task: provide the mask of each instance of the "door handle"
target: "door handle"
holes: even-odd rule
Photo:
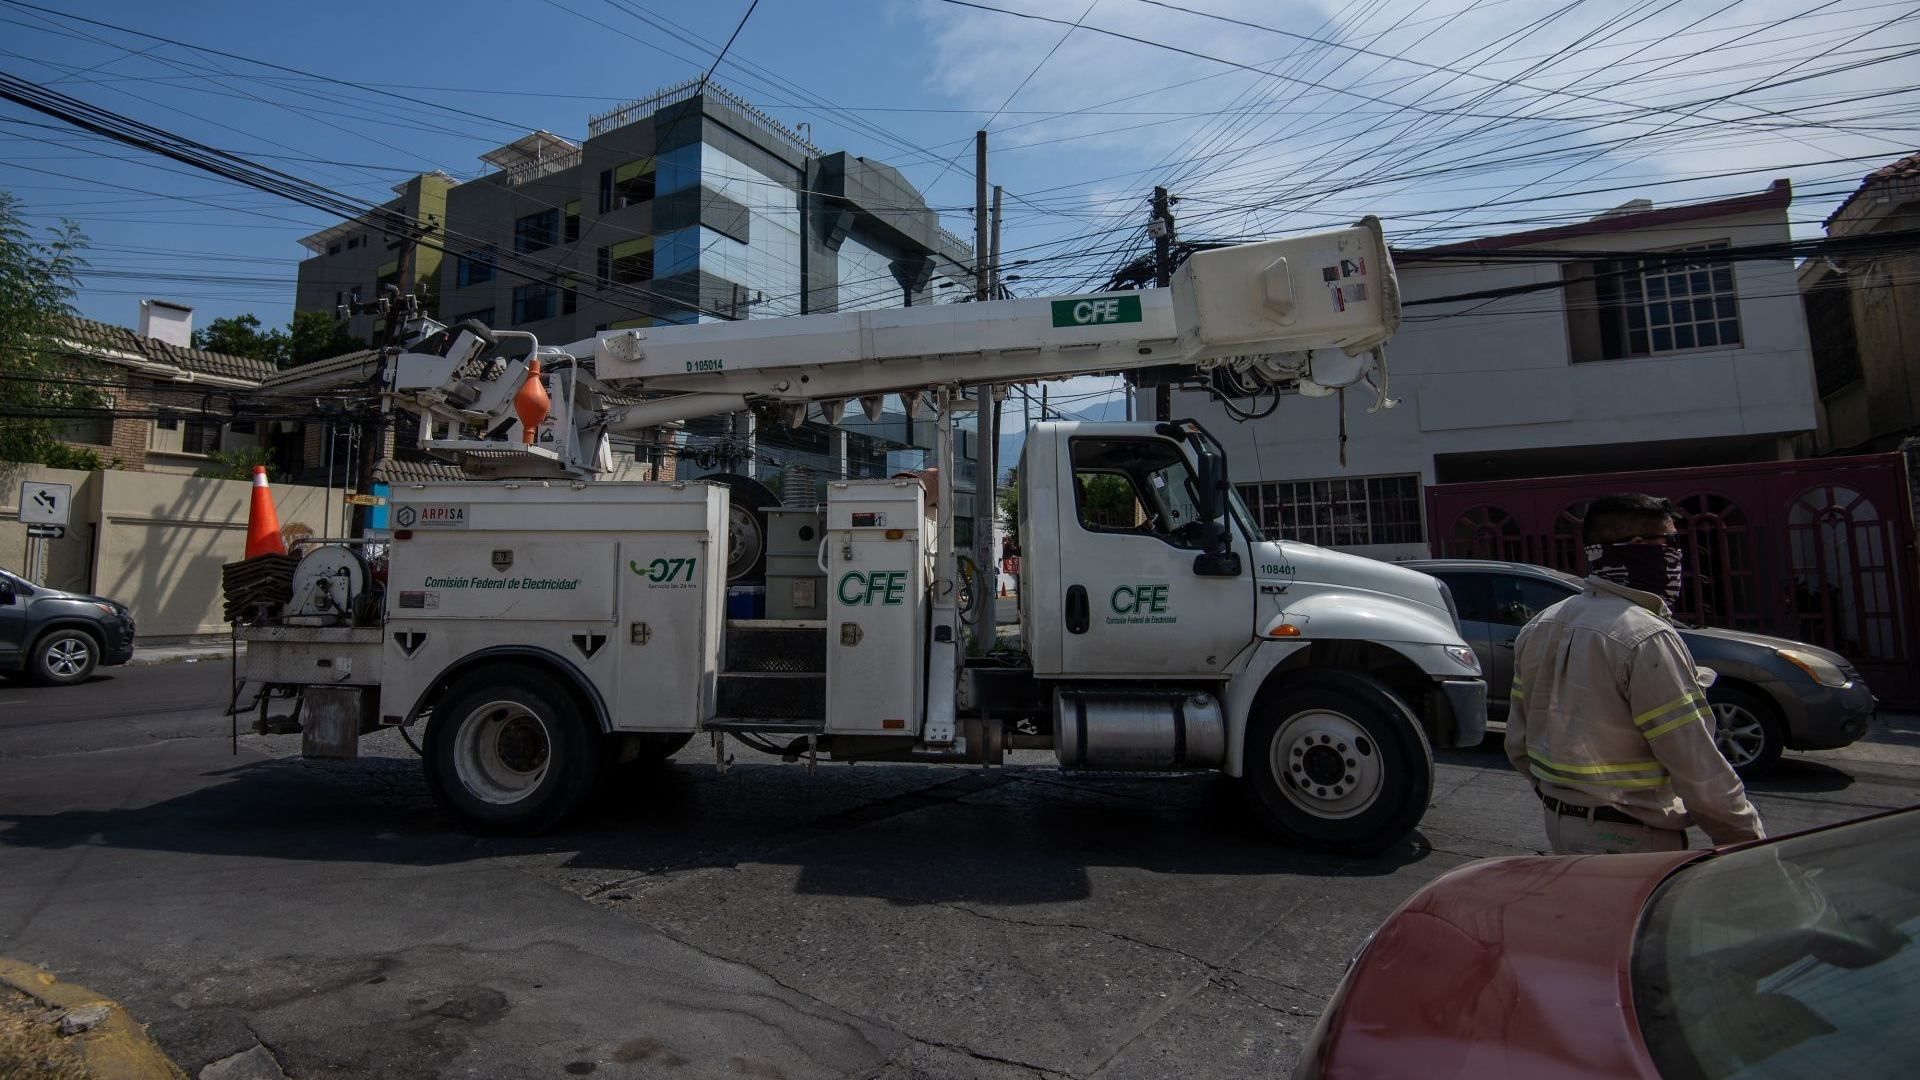
[[[1493,643],[1498,647],[1510,650],[1514,648],[1516,639],[1510,640],[1501,640]]]
[[[1065,622],[1067,630],[1074,634],[1085,634],[1090,626],[1090,613],[1087,592],[1084,586],[1074,585],[1068,588],[1065,599]]]

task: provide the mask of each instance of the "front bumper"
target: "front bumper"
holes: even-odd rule
[[[1781,694],[1787,725],[1787,747],[1796,750],[1815,750],[1838,749],[1852,744],[1864,736],[1876,712],[1877,702],[1864,680],[1857,677],[1846,685],[1838,688],[1793,686],[1790,693]],[[1783,683],[1778,690],[1788,690]]]
[[[105,624],[106,639],[103,651],[102,666],[115,666],[127,663],[134,653],[135,625],[131,617]]]
[[[1428,736],[1436,747],[1469,747],[1478,745],[1484,740],[1487,728],[1488,692],[1486,681],[1477,679],[1438,679],[1430,696]]]

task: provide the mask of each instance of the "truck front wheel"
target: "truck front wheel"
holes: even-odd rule
[[[1432,793],[1433,762],[1431,748],[1417,720],[1402,703],[1373,681],[1348,672],[1322,671],[1299,676],[1261,698],[1248,726],[1243,780],[1253,806],[1265,825],[1289,843],[1316,849],[1358,854],[1376,854],[1404,837],[1420,822]]]
[[[600,739],[588,729],[571,692],[551,675],[529,668],[512,668],[473,675],[456,684],[435,707],[427,731],[423,757],[428,785],[440,806],[471,827],[524,834],[543,832],[571,814],[591,792],[599,767]]]

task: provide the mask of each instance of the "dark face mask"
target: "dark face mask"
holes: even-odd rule
[[[1590,545],[1585,549],[1590,573],[1605,580],[1662,597],[1670,607],[1677,604],[1682,592],[1683,552],[1679,547],[1632,543],[1606,543]]]

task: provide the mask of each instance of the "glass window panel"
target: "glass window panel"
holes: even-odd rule
[[[1724,345],[1732,345],[1741,343],[1739,327],[1737,321],[1723,321],[1718,324],[1720,342]]]
[[[1664,278],[1654,277],[1646,280],[1646,292],[1649,297],[1656,298],[1664,298],[1666,294],[1666,282]]]
[[[1634,331],[1629,336],[1629,345],[1632,355],[1646,355],[1649,350],[1649,341],[1647,333],[1643,331]]]
[[[1735,299],[1730,296],[1715,297],[1715,312],[1719,318],[1727,319],[1735,317]]]
[[[1729,267],[1716,267],[1712,272],[1712,281],[1714,292],[1733,292],[1733,270]]]
[[[1690,275],[1690,282],[1693,293],[1704,294],[1709,292],[1711,287],[1708,273],[1704,271],[1696,271]]]
[[[1674,328],[1674,333],[1675,348],[1683,349],[1696,347],[1692,324],[1684,324]]]
[[[1652,348],[1656,351],[1667,351],[1674,348],[1671,331],[1665,328],[1654,329],[1652,336]]]
[[[1627,308],[1627,324],[1630,329],[1638,330],[1646,328],[1646,312],[1642,307]]]
[[[1697,299],[1692,302],[1692,318],[1697,321],[1709,320],[1714,318],[1714,303],[1708,299]]]
[[[1710,323],[1703,323],[1696,326],[1697,345],[1704,347],[1718,344],[1716,324]]]

